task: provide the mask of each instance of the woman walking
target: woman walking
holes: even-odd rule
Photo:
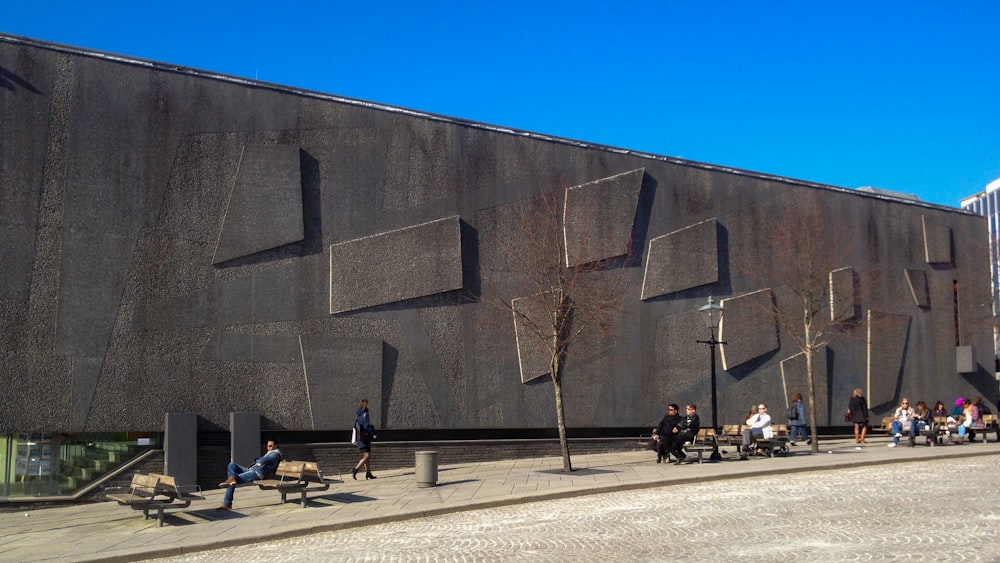
[[[369,413],[367,399],[361,399],[359,407],[356,412],[355,427],[356,431],[356,444],[359,450],[363,452],[363,456],[356,466],[352,471],[352,478],[356,480],[356,476],[360,468],[364,467],[365,471],[365,479],[377,479],[370,471],[371,447],[371,443],[376,437],[374,428],[371,423]]]
[[[849,402],[848,412],[853,423],[856,443],[867,443],[866,437],[868,426],[868,405],[861,388],[856,388],[853,392],[852,396]]]

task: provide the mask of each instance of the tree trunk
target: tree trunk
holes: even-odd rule
[[[816,401],[815,386],[813,370],[813,357],[814,351],[812,346],[807,345],[805,350],[808,400],[808,413],[810,432],[810,437],[812,441],[811,448],[812,453],[819,453],[819,442],[817,433],[816,410]]]
[[[557,425],[559,436],[561,453],[563,464],[563,472],[568,473],[572,472],[572,468],[566,432],[561,384],[561,379],[559,376],[560,362],[558,357],[553,357],[550,366],[555,396],[555,403],[557,418]]]

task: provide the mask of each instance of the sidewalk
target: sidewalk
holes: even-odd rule
[[[131,561],[173,555],[426,516],[547,499],[723,479],[921,460],[927,462],[973,456],[996,456],[1000,464],[1000,443],[887,448],[887,438],[876,438],[860,448],[851,440],[823,441],[821,454],[810,455],[807,445],[795,446],[790,456],[737,461],[731,450],[721,463],[657,464],[652,451],[574,456],[574,473],[562,474],[560,457],[450,465],[441,459],[437,487],[417,488],[412,468],[376,472],[378,480],[353,480],[347,472],[326,491],[316,493],[306,509],[301,507],[296,496],[281,506],[279,494],[247,485],[237,490],[233,512],[214,511],[221,501],[223,490],[205,491],[205,499],[180,512],[168,512],[162,529],[157,527],[155,518],[144,521],[140,512],[109,502],[0,514],[0,561]]]

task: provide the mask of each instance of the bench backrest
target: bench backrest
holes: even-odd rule
[[[723,425],[722,430],[722,435],[727,436],[741,436],[740,425],[736,424],[731,424],[729,425]]]
[[[275,472],[274,477],[283,482],[286,481],[302,481],[306,462],[298,461],[280,461],[278,467]]]
[[[984,426],[989,427],[993,427],[997,426],[998,422],[998,416],[995,414],[985,414],[981,416]]]
[[[772,424],[772,432],[774,436],[788,436],[788,428],[786,424]]]
[[[137,473],[133,475],[131,486],[131,496],[141,498],[152,498],[156,496],[159,482],[159,477],[154,474],[145,475]]]
[[[317,463],[315,462],[305,462],[303,475],[302,477],[305,481],[323,484],[325,483],[325,479]]]

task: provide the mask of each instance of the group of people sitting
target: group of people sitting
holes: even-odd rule
[[[681,416],[679,412],[679,406],[673,403],[668,406],[666,414],[657,427],[653,428],[649,448],[657,452],[657,463],[662,463],[665,459],[669,461],[669,456],[673,455],[678,465],[685,461],[686,455],[683,450],[685,444],[693,442],[700,428],[700,419],[697,413],[697,406],[693,403],[686,404],[685,415]]]
[[[959,397],[956,401],[951,413],[947,412],[943,402],[938,401],[932,411],[924,401],[918,401],[915,408],[911,407],[907,398],[903,398],[899,406],[894,412],[890,425],[893,441],[887,447],[897,447],[904,432],[908,433],[910,446],[915,446],[917,436],[921,430],[932,429],[935,419],[945,419],[944,435],[950,436],[953,431],[957,436],[954,440],[961,445],[966,439],[975,440],[975,428],[984,428],[982,416],[991,413],[979,396],[973,401]],[[926,440],[930,443],[932,438],[928,436]]]
[[[678,464],[684,461],[685,457],[683,450],[685,443],[692,442],[699,429],[699,421],[694,404],[687,404],[687,417],[680,417],[677,404],[669,404],[666,414],[657,427],[652,429],[652,435],[648,443],[650,449],[657,452],[657,464],[673,455],[677,460]],[[760,438],[769,439],[773,438],[772,420],[766,405],[761,403],[749,414],[742,432],[742,442],[739,448],[740,459],[747,459],[754,443]],[[795,392],[790,399],[789,414],[792,431],[791,445],[795,445],[796,436],[804,440],[807,444],[811,443],[808,432],[806,414],[801,394]]]

